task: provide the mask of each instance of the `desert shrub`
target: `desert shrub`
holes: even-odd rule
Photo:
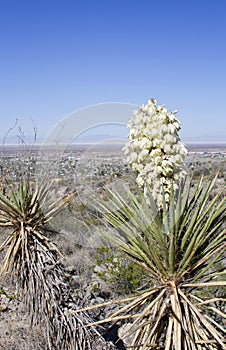
[[[97,249],[95,258],[96,266],[101,267],[96,272],[94,268],[94,270],[97,276],[102,280],[107,283],[114,294],[121,296],[129,295],[133,293],[145,283],[147,282],[148,276],[143,270],[143,269],[136,264],[127,257],[125,253],[119,251],[108,247],[101,247]]]

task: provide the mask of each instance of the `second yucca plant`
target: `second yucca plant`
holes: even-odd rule
[[[102,344],[102,348],[112,349],[111,343],[109,346],[94,328],[88,329],[83,326],[91,322],[87,314],[83,313],[78,315],[70,312],[78,307],[73,301],[72,296],[68,287],[65,283],[64,270],[60,262],[61,254],[55,245],[49,240],[48,235],[51,230],[50,221],[67,203],[73,194],[55,201],[50,204],[47,199],[50,191],[51,182],[45,179],[39,184],[33,184],[30,180],[22,179],[16,184],[8,185],[5,194],[0,193],[0,226],[10,229],[8,236],[0,247],[0,251],[6,251],[1,270],[2,274],[8,274],[16,281],[19,295],[22,299],[28,308],[31,316],[32,323],[41,325],[45,335],[47,336],[48,349],[76,350],[87,349],[95,349]]]

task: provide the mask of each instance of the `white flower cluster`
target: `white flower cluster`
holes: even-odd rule
[[[170,190],[172,183],[176,190],[181,180],[185,177],[186,172],[183,168],[183,161],[188,151],[181,142],[178,134],[180,126],[176,116],[177,111],[170,112],[163,106],[157,106],[157,102],[153,99],[149,99],[147,104],[142,106],[135,112],[128,125],[130,130],[129,135],[130,140],[123,149],[127,157],[127,161],[131,164],[133,169],[137,172],[137,183],[144,188],[144,193],[147,194],[147,185],[151,188],[153,196],[160,207],[162,200],[162,187],[163,185],[167,201],[169,198]]]

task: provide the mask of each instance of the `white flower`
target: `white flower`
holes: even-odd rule
[[[170,122],[173,122],[177,120],[174,114],[175,113],[169,113],[168,116]]]
[[[143,169],[143,165],[141,164],[134,163],[133,166],[134,170],[138,171],[140,173]]]
[[[142,149],[140,153],[139,153],[137,158],[138,162],[142,162],[146,157],[149,152],[147,149],[143,149],[143,151]]]
[[[161,166],[157,166],[157,168],[156,169],[158,174],[161,174],[163,172],[163,168]]]
[[[175,126],[173,122],[172,124],[169,124],[168,127],[169,131],[171,134],[175,134],[176,130],[177,131]]]
[[[149,163],[145,165],[144,170],[147,174],[148,173],[152,171],[153,165],[150,163]]]
[[[180,128],[180,126],[178,121],[176,121],[172,124],[179,130]]]
[[[172,135],[170,134],[166,134],[164,137],[164,141],[168,144],[172,144],[176,142],[176,138]]]
[[[170,193],[165,193],[165,198],[166,202],[169,202],[170,197],[169,194]]]
[[[144,179],[143,178],[140,174],[138,175],[136,180],[138,185],[141,186],[145,185],[144,184]]]
[[[169,193],[173,182],[173,185],[176,190],[180,181],[185,177],[186,173],[183,167],[183,160],[187,153],[185,146],[181,143],[178,134],[180,129],[180,125],[175,115],[177,111],[171,113],[163,106],[157,106],[156,100],[150,99],[147,104],[142,106],[136,110],[128,125],[130,130],[129,135],[130,141],[123,149],[132,168],[138,172],[137,182],[144,190],[145,195],[147,196],[146,186],[150,184],[153,195],[156,200],[158,205],[161,206],[162,196],[162,186],[164,186],[165,193]]]
[[[141,141],[140,142],[140,147],[143,148],[150,148],[152,145],[152,141],[150,141],[150,139],[146,137],[143,137]]]
[[[132,138],[135,136],[136,136],[137,131],[136,130],[136,129],[131,128],[129,133],[129,137]]]
[[[162,166],[165,167],[172,167],[173,165],[171,161],[167,159],[164,159],[162,162]]]
[[[174,157],[175,162],[179,163],[183,162],[181,161],[183,160],[181,155],[180,154],[176,154]]]
[[[134,163],[137,159],[138,158],[137,153],[133,152],[129,155],[129,161],[130,163]]]
[[[158,136],[159,134],[159,130],[156,128],[152,128],[150,131],[150,137],[154,138]]]

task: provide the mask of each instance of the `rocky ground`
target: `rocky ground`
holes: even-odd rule
[[[78,233],[82,231],[85,226],[88,233],[90,224],[87,212],[83,212],[81,220],[73,221],[71,213],[67,212],[68,218],[66,219],[67,223],[62,229],[61,235],[56,239],[68,259],[65,266],[66,270],[66,276],[74,294],[76,301],[83,307],[96,304],[100,304],[112,298],[112,292],[107,284],[100,281],[95,280],[96,276],[93,272],[95,269],[91,257],[90,250],[80,246],[76,248],[76,245],[83,243],[83,237],[79,238]],[[22,302],[15,296],[15,286],[11,284],[2,275],[0,278],[0,349],[5,350],[46,350],[48,349],[46,340],[38,327],[31,327],[29,317]],[[193,154],[187,160],[188,166],[194,166],[198,177],[204,168],[206,173],[217,164],[222,172],[222,178],[219,182],[224,183],[225,163],[225,153],[222,153],[211,159],[205,155]],[[106,163],[106,159],[100,158],[100,167],[93,165],[92,179],[99,175],[100,179],[96,182],[97,186],[97,192],[101,191],[101,187],[106,181],[106,173],[111,168],[112,156]],[[104,332],[105,338],[115,343],[116,349],[126,349],[121,339],[117,336],[123,332],[118,327],[108,328],[106,326]],[[98,320],[102,319],[111,313],[115,306],[110,306],[107,308],[101,308],[92,312],[91,315],[94,320]],[[125,168],[124,164],[119,163],[112,173],[107,176],[111,179],[119,178],[125,172]],[[83,193],[86,182],[91,180],[86,178],[90,172],[89,168],[84,175],[84,181],[79,194]],[[74,209],[78,212],[83,206],[79,206]],[[57,228],[61,223],[61,218],[56,223]],[[67,184],[63,183],[66,191],[68,187]],[[1,264],[2,255],[1,253],[0,264]],[[97,289],[92,287],[98,285]],[[92,221],[92,225],[97,224]],[[71,235],[69,231],[74,231]],[[105,171],[103,171],[103,163]]]
[[[30,318],[22,302],[15,297],[14,292],[14,287],[8,282],[1,278],[0,283],[0,349],[5,350],[49,350],[45,336],[43,336],[41,329],[36,326],[31,326]],[[93,293],[88,286],[83,286],[83,294],[81,290],[75,299],[83,306],[101,304],[107,300],[108,292],[102,291],[102,293]],[[109,342],[109,348],[103,349],[102,345],[98,350],[102,350],[125,349],[122,342],[118,336],[118,327],[112,327],[106,325],[98,329],[103,335],[105,339]],[[109,307],[105,309],[103,307],[97,309],[89,313],[93,320],[99,320],[104,318],[110,311],[113,307]]]
[[[31,326],[31,321],[28,313],[22,302],[16,295],[16,287],[8,278],[1,276],[0,279],[0,349],[5,350],[49,350],[46,338],[41,329],[37,326]],[[70,285],[71,291],[75,304],[82,308],[93,305],[96,305],[104,303],[112,298],[111,292],[107,284],[95,277],[95,272],[92,277],[78,276],[75,266],[68,264],[73,261],[69,259],[65,265],[65,281]],[[122,340],[118,337],[118,326],[112,326],[107,324],[98,328],[98,331],[101,333],[108,343],[104,349],[102,345],[95,346],[95,350],[115,350],[113,349],[125,350]],[[101,307],[88,312],[91,320],[96,321],[101,320],[105,318],[117,308],[113,304],[106,307]],[[93,286],[98,284],[99,288],[94,289]],[[91,279],[94,282],[90,283]],[[2,259],[1,257],[0,264]]]
[[[9,283],[5,281],[1,278],[0,283],[0,348],[3,350],[30,350],[34,349],[38,350],[42,350],[46,349],[46,344],[45,339],[41,333],[40,329],[36,327],[31,328],[30,319],[25,309],[23,304],[14,296],[14,288]]]

